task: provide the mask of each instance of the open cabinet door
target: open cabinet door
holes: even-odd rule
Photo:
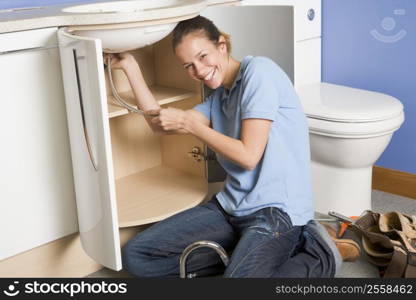
[[[83,248],[90,257],[99,263],[114,270],[121,270],[121,259],[116,201],[109,127],[107,108],[107,103],[103,65],[101,41],[88,38],[69,35],[63,28],[58,31],[62,71],[63,75],[67,114],[75,187],[79,229]]]

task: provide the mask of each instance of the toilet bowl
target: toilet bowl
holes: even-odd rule
[[[323,213],[334,211],[349,216],[360,215],[364,210],[371,209],[372,167],[388,145],[394,132],[399,129],[404,120],[403,106],[400,101],[393,97],[384,94],[337,85],[326,83],[317,83],[296,88],[308,121],[311,151],[312,181],[315,203],[315,211]]]

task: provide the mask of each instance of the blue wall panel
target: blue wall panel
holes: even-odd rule
[[[416,0],[323,0],[322,41],[322,81],[376,91],[391,95],[399,99],[404,105],[406,119],[400,130],[395,133],[390,144],[376,164],[383,167],[395,169],[411,173],[416,173]]]

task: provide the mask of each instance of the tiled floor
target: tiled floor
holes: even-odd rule
[[[416,215],[416,200],[394,195],[379,191],[374,190],[372,194],[372,207],[373,211],[382,213],[390,211],[399,211],[411,215]],[[366,261],[365,255],[363,252],[362,255],[356,262],[344,262],[340,271],[337,277],[352,278],[370,278],[379,277],[377,269]],[[109,278],[124,278],[131,277],[127,272],[123,271],[117,272],[104,268],[86,277]],[[345,236],[347,238],[351,238],[358,241],[354,234],[348,231]]]

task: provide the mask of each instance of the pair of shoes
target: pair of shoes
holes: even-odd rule
[[[323,225],[334,242],[344,262],[345,261],[353,261],[357,260],[360,256],[361,252],[360,246],[354,241],[351,239],[340,239],[338,238],[336,230],[330,225],[326,223],[320,223]]]

